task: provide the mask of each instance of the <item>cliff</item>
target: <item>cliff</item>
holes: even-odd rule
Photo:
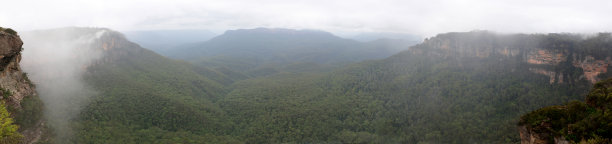
[[[448,58],[490,58],[491,60],[508,61],[519,61],[514,65],[508,65],[508,67],[526,68],[533,73],[548,77],[551,84],[556,83],[573,83],[584,80],[593,84],[605,77],[612,62],[611,58],[612,54],[612,39],[609,33],[601,33],[591,36],[587,36],[575,34],[558,34],[554,33],[548,34],[498,34],[486,31],[475,31],[471,32],[460,32],[441,34],[431,38],[426,39],[423,43],[411,48],[411,53],[423,54]]]
[[[24,143],[32,143],[38,140],[42,132],[43,122],[41,119],[41,113],[42,105],[38,99],[35,87],[28,78],[27,74],[23,72],[19,64],[21,60],[21,54],[23,42],[19,36],[15,33],[11,33],[4,31],[0,31],[0,85],[1,95],[0,100],[6,104],[12,118],[15,119],[15,123],[19,126],[19,132],[24,136],[21,141]]]
[[[5,32],[0,32],[0,86],[3,90],[8,92],[6,96],[3,94],[2,100],[6,102],[11,106],[17,108],[21,107],[20,103],[25,97],[30,96],[35,94],[34,88],[29,81],[25,73],[23,73],[20,67],[19,63],[21,60],[21,52],[23,43],[19,37],[19,36],[10,34]]]

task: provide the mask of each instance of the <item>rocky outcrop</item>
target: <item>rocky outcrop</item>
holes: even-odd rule
[[[520,126],[519,128],[519,132],[521,140],[521,144],[547,144],[549,143],[550,135],[548,135],[545,133],[539,133],[533,132],[529,130],[524,126]]]
[[[591,56],[587,56],[583,59],[578,59],[574,58],[573,62],[572,62],[575,67],[582,68],[584,72],[584,77],[592,83],[594,83],[600,80],[597,76],[602,73],[606,73],[609,65],[612,64],[610,57],[605,58],[607,59],[601,60],[595,59],[595,58]]]
[[[554,137],[548,133],[539,133],[532,130],[530,130],[525,126],[519,126],[519,133],[521,141],[521,144],[548,144],[552,143],[557,144],[570,144],[570,142],[564,138],[559,136],[555,137]]]
[[[23,43],[19,36],[3,32],[0,32],[0,87],[3,91],[1,99],[6,102],[11,106],[15,108],[21,108],[20,104],[23,99],[28,96],[32,96],[36,94],[33,86],[27,77],[27,74],[23,73],[19,64],[21,60],[21,52]]]
[[[23,72],[20,66],[20,62],[22,57],[21,52],[23,43],[21,39],[18,35],[8,33],[0,31],[0,96],[1,94],[0,100],[6,102],[8,107],[10,107],[12,117],[18,118],[19,117],[24,117],[17,120],[24,120],[24,118],[35,118],[37,117],[27,114],[32,112],[32,109],[24,110],[22,103],[25,98],[38,99],[34,84],[31,83],[26,73]],[[28,126],[20,125],[19,132],[23,134],[24,138],[20,141],[23,143],[34,143],[41,137],[44,126],[44,121],[41,119],[36,119],[34,123],[29,123],[34,126]]]

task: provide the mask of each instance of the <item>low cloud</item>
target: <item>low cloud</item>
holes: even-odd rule
[[[233,0],[215,1],[211,0],[193,1],[189,0],[165,1],[136,0],[132,1],[116,0],[98,0],[86,1],[64,0],[48,1],[21,0],[5,2],[6,7],[0,10],[0,19],[5,27],[13,27],[19,30],[41,29],[67,26],[106,27],[119,30],[196,29],[207,29],[220,33],[226,29],[265,27],[276,27],[302,29],[317,29],[339,33],[384,32],[407,33],[428,36],[451,31],[489,30],[501,32],[541,33],[552,32],[590,32],[611,31],[612,20],[608,16],[611,12],[612,1],[600,0],[579,1],[561,0],[503,0],[499,1],[481,0],[466,0],[462,1],[446,0],[423,0],[419,1],[391,0],[337,0],[333,1],[323,0],[263,0],[259,1]]]
[[[21,64],[24,71],[28,73],[30,78],[36,85],[36,89],[41,99],[45,103],[44,115],[48,121],[48,123],[57,133],[56,142],[61,143],[66,143],[73,134],[72,129],[70,125],[73,119],[77,117],[82,108],[87,104],[87,99],[96,93],[93,89],[89,88],[82,78],[85,71],[85,67],[102,56],[102,51],[91,46],[93,42],[106,32],[103,29],[97,32],[87,33],[70,28],[61,29],[40,31],[24,32],[20,33],[24,44],[23,58]]]

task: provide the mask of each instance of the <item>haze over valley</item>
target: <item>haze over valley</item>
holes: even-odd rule
[[[322,143],[511,143],[534,144],[559,143],[612,143],[612,97],[612,20],[607,18],[612,3],[605,1],[578,2],[570,1],[427,1],[284,1],[266,0],[258,2],[236,0],[222,1],[81,1],[61,0],[53,2],[24,0],[8,2],[9,7],[0,10],[0,143]]]

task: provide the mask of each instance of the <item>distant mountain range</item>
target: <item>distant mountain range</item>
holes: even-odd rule
[[[226,67],[233,70],[240,71],[248,71],[271,65],[279,66],[297,63],[308,63],[325,64],[348,63],[371,59],[377,59],[386,57],[405,49],[417,42],[397,39],[384,39],[368,42],[360,42],[353,40],[341,38],[330,33],[321,31],[310,30],[275,29],[258,28],[256,29],[247,29],[231,30],[208,41],[184,46],[180,48],[174,49],[166,55],[172,58],[186,60],[199,66],[212,67]]]

